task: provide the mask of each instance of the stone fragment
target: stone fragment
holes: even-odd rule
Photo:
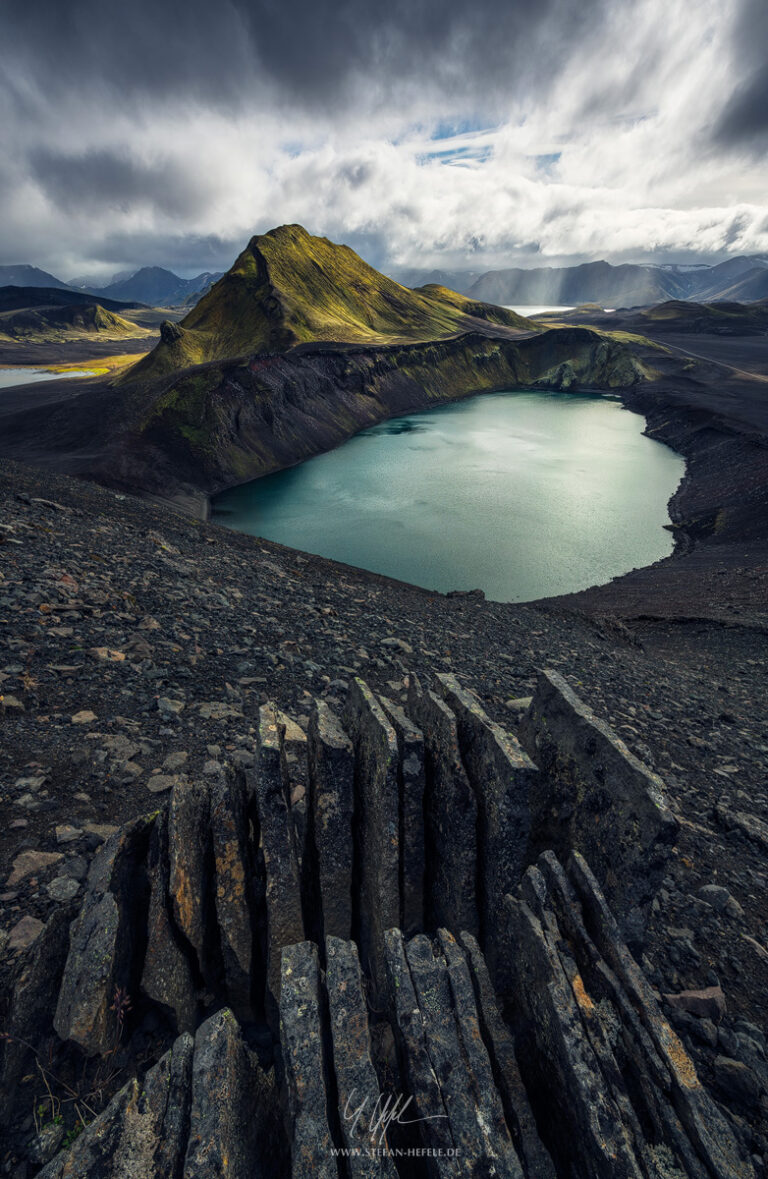
[[[163,769],[170,771],[178,771],[187,763],[189,754],[184,751],[177,751],[171,753],[166,756],[163,762]]]
[[[52,1122],[42,1128],[29,1149],[29,1161],[35,1166],[43,1166],[50,1161],[59,1149],[66,1133],[66,1128],[63,1121],[59,1123]]]
[[[89,653],[95,660],[103,662],[113,662],[117,663],[125,661],[126,655],[121,651],[105,647],[94,647],[89,650]]]
[[[169,914],[168,814],[165,810],[158,815],[150,839],[147,866],[150,883],[150,894],[147,924],[147,939],[141,983],[141,988],[148,997],[173,1012],[177,1032],[194,1032],[196,1025],[197,1006],[194,981],[189,960],[178,939]]]
[[[88,822],[83,825],[84,831],[96,837],[104,842],[120,828],[112,824],[103,824]]]
[[[489,719],[474,695],[463,690],[453,675],[436,675],[437,691],[455,715],[460,755],[477,800],[478,814],[477,843],[478,865],[478,903],[480,918],[480,930],[491,975],[495,978],[499,970],[508,975],[510,966],[505,960],[507,949],[503,897],[515,888],[527,864],[531,819],[530,797],[538,788],[539,772],[514,738]]]
[[[178,779],[172,775],[155,774],[147,781],[146,786],[150,793],[157,794],[164,793],[172,789]]]
[[[141,776],[144,771],[142,766],[138,763],[131,761],[126,761],[114,772],[114,781],[120,784],[129,784],[135,781]]]
[[[736,811],[722,803],[717,803],[715,810],[716,816],[726,829],[739,831],[763,849],[768,851],[768,824],[754,815],[741,811]]]
[[[719,1024],[726,1012],[726,999],[720,986],[712,986],[698,990],[688,990],[673,994],[667,994],[663,996],[665,1003],[671,1008],[688,1013],[703,1019],[710,1019],[714,1024]]]
[[[64,858],[63,853],[50,853],[33,850],[26,850],[17,855],[12,864],[12,870],[6,881],[6,887],[13,888],[28,876],[42,872],[54,864],[58,863]]]
[[[70,946],[53,1024],[62,1040],[75,1040],[87,1055],[103,1054],[114,1045],[117,1023],[114,1001],[118,988],[130,998],[134,979],[134,956],[146,918],[146,895],[140,870],[145,859],[154,817],[149,816],[128,823],[106,842],[95,856],[88,876],[87,891],[80,912],[71,929]]]
[[[727,888],[714,884],[710,884],[699,888],[698,895],[710,905],[719,913],[723,911],[731,898],[731,895]]]
[[[157,701],[157,707],[159,712],[165,716],[178,716],[185,709],[185,701],[168,697],[159,697]]]
[[[716,1087],[727,1101],[743,1105],[749,1108],[757,1105],[764,1087],[759,1078],[745,1063],[719,1055],[714,1060],[714,1077]]]
[[[78,881],[70,877],[61,876],[55,878],[46,886],[46,890],[51,899],[61,903],[65,903],[73,899],[79,891],[80,887]]]
[[[26,712],[25,704],[17,697],[11,694],[0,694],[0,716],[8,715],[11,716]]]
[[[94,723],[97,719],[96,714],[90,710],[82,710],[71,716],[71,722],[77,725]]]
[[[233,718],[238,718],[242,719],[243,713],[239,710],[224,702],[217,702],[205,702],[199,705],[199,712],[202,719],[206,719],[218,721]]]
[[[426,776],[425,795],[425,837],[427,872],[425,911],[426,924],[479,934],[479,925],[476,885],[477,879],[477,801],[461,760],[455,715],[435,693],[421,689],[415,676],[410,676],[408,712],[424,735]]]
[[[354,753],[352,744],[341,728],[339,721],[324,702],[315,700],[310,717],[308,757],[309,762],[310,829],[312,838],[312,859],[316,869],[320,892],[322,936],[347,939],[352,936],[352,865],[351,845],[354,803]]]
[[[400,835],[397,737],[375,696],[361,679],[355,678],[350,686],[345,709],[345,724],[354,744],[356,760],[355,779],[356,843],[354,854],[360,867],[360,889],[359,904],[360,926],[359,942],[362,962],[379,987],[383,987],[385,978],[384,951],[384,931],[398,926],[400,918]]]
[[[8,937],[7,949],[12,952],[24,950],[34,943],[43,931],[43,923],[38,919],[30,915],[24,915],[11,929]]]
[[[398,775],[400,817],[400,847],[402,890],[400,927],[407,938],[424,928],[425,858],[424,797],[426,781],[424,741],[423,735],[396,703],[381,696],[382,706],[397,735],[399,758]]]
[[[345,1145],[350,1152],[347,1161],[352,1178],[386,1175],[395,1178],[397,1172],[392,1159],[385,1156],[369,1157],[368,1151],[387,1147],[386,1133],[374,1125],[380,1095],[378,1078],[371,1057],[371,1044],[367,1011],[357,950],[353,942],[330,936],[326,938],[326,978],[339,1118]],[[362,1115],[356,1119],[356,1112],[364,1105]]]
[[[536,693],[520,728],[520,742],[542,771],[532,798],[532,840],[535,848],[551,848],[563,859],[575,848],[587,859],[629,944],[641,944],[649,906],[665,875],[678,824],[664,801],[662,780],[634,757],[609,727],[592,713],[557,672],[543,671],[539,676]]]
[[[283,730],[273,705],[263,705],[259,711],[258,742],[256,767],[247,777],[249,792],[255,803],[260,832],[266,879],[267,944],[266,1008],[268,1018],[275,1028],[279,1018],[282,950],[286,946],[302,941],[304,937],[300,880],[293,825],[290,820],[286,792],[285,764],[283,757]]]
[[[285,947],[282,953],[280,992],[280,1028],[286,1084],[292,1171],[293,1176],[322,1179],[336,1179],[338,1172],[332,1153],[333,1143],[328,1121],[322,1036],[319,967],[316,947],[308,941]]]
[[[55,834],[58,845],[67,844],[78,840],[83,834],[82,829],[76,827],[70,824],[65,824],[55,826]]]

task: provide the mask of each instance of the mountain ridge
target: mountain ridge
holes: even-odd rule
[[[322,342],[344,344],[380,344],[444,338],[486,323],[504,331],[536,332],[538,327],[514,312],[475,301],[435,284],[414,291],[395,282],[368,265],[349,247],[310,235],[302,226],[287,225],[253,237],[234,263],[178,324],[164,324],[157,348],[123,379],[161,377],[190,366],[257,353],[283,353],[298,345]]]

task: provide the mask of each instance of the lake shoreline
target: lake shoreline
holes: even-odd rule
[[[442,592],[480,588],[494,601],[530,601],[544,593],[571,592],[610,577],[670,554],[668,502],[684,474],[684,462],[664,445],[654,446],[641,416],[626,410],[618,396],[509,389],[396,416],[362,431],[333,450],[294,467],[230,489],[213,498],[211,522]]]

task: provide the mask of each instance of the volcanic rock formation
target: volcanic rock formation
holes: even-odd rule
[[[316,702],[307,738],[273,705],[261,706],[254,768],[223,773],[210,784],[176,785],[165,807],[119,828],[94,858],[83,904],[68,933],[61,909],[41,934],[17,980],[1,1079],[5,1122],[14,1120],[16,1083],[35,1060],[52,1088],[68,1076],[100,1078],[106,1102],[68,1148],[55,1153],[63,1134],[40,1135],[36,1160],[45,1179],[69,1176],[247,1176],[494,1175],[530,1179],[609,1177],[745,1179],[755,1174],[728,1116],[708,1094],[639,966],[645,919],[678,829],[657,778],[581,703],[558,675],[544,671],[522,729],[528,752],[486,716],[477,699],[446,674],[425,689],[411,676],[408,713],[355,680],[341,717]],[[118,1088],[117,1059],[132,1078]]]

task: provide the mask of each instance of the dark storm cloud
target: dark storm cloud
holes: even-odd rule
[[[189,217],[201,213],[205,208],[210,195],[203,175],[190,176],[189,171],[167,161],[152,165],[105,149],[88,151],[80,155],[66,155],[46,149],[32,151],[30,158],[30,172],[50,202],[64,212],[115,209],[124,211],[148,206],[167,216]]]
[[[176,272],[187,271],[191,274],[209,270],[222,270],[230,267],[245,245],[241,237],[229,239],[213,234],[207,235],[185,233],[176,235],[166,234],[160,241],[156,232],[108,232],[82,250],[84,267],[108,257],[116,271],[123,268],[134,270],[144,265],[162,265]]]
[[[715,130],[716,141],[721,145],[764,147],[768,138],[768,6],[764,0],[743,0],[734,32],[734,53],[737,69],[734,85]]]
[[[110,91],[124,99],[188,98],[219,107],[236,107],[253,95],[271,94],[274,100],[315,110],[318,104],[331,107],[355,92],[360,101],[396,101],[402,84],[417,86],[421,92],[444,93],[491,105],[496,97],[510,94],[535,71],[542,76],[593,31],[607,0],[474,0],[398,0],[385,6],[378,0],[219,0],[135,0],[125,5],[96,0],[32,3],[27,0],[6,0],[0,7],[0,32],[10,59],[23,68],[24,81],[52,99],[58,93]],[[19,86],[16,100],[24,101],[25,86]]]

